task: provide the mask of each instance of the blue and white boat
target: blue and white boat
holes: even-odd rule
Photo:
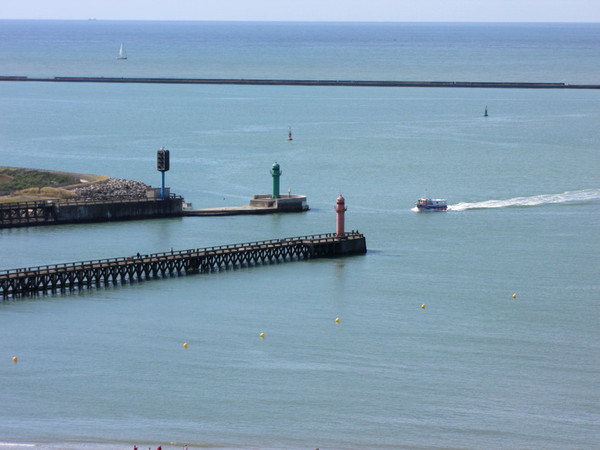
[[[427,193],[425,193],[425,196],[420,198],[416,201],[415,206],[418,211],[447,211],[447,203],[445,199],[432,199],[427,197]]]

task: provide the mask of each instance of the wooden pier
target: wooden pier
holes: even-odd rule
[[[59,292],[67,292],[80,289],[107,286],[137,281],[198,273],[205,273],[237,267],[247,267],[288,261],[335,257],[367,253],[365,236],[356,230],[339,237],[332,233],[220,246],[115,258],[13,269],[0,271],[0,294],[4,299]]]

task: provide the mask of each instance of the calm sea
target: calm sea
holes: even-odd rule
[[[282,191],[307,195],[311,211],[301,214],[178,219],[0,230],[0,269],[182,249],[335,231],[334,203],[341,192],[347,200],[346,225],[365,233],[369,252],[360,257],[269,265],[0,303],[0,448],[102,449],[163,448],[279,449],[514,448],[594,448],[600,440],[600,155],[600,92],[593,90],[546,90],[61,84],[0,82],[0,165],[108,175],[161,185],[155,166],[156,150],[163,146],[172,152],[166,184],[196,207],[247,204],[253,193],[270,193],[270,166],[276,161],[282,166]],[[356,24],[0,21],[0,75],[53,76],[130,76],[475,81],[600,82],[600,25]],[[448,198],[448,213],[414,213],[412,204],[427,189],[432,196]],[[129,59],[115,60],[122,41]]]

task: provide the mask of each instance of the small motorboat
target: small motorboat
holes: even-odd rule
[[[432,199],[427,197],[426,193],[425,196],[421,198],[416,201],[415,206],[418,211],[447,211],[447,203],[445,199]]]

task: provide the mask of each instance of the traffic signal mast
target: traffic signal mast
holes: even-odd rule
[[[157,152],[157,170],[162,173],[161,198],[165,198],[165,172],[170,169],[170,154],[169,150],[165,150],[162,146]]]

